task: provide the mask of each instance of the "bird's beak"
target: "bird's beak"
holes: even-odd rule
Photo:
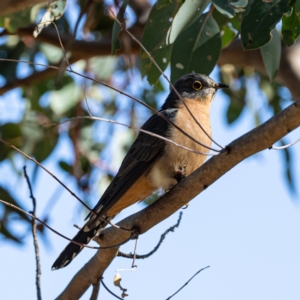
[[[215,89],[229,88],[229,86],[225,84],[219,83],[218,82],[215,86]]]

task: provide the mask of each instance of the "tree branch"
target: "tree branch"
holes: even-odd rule
[[[36,281],[37,295],[37,299],[40,300],[42,299],[41,294],[41,287],[40,283],[41,271],[40,259],[38,242],[37,235],[37,226],[36,219],[32,217],[32,230],[34,246],[35,250],[36,266]],[[36,200],[33,194],[31,183],[26,170],[26,166],[23,167],[24,173],[24,175],[26,179],[30,193],[30,197],[32,200],[33,204],[33,208],[32,215],[35,216],[36,214]]]
[[[281,59],[278,73],[275,81],[287,87],[290,91],[294,100],[300,97],[300,62],[298,62],[298,58],[300,53],[300,41],[294,44],[293,46],[289,47],[284,46],[282,50]],[[221,54],[218,60],[217,64],[220,66],[227,64],[231,64],[240,67],[244,67],[249,66],[253,67],[257,71],[267,76],[263,61],[261,55],[260,50],[244,51],[240,38],[232,42],[227,48],[222,49]]]
[[[210,267],[208,266],[205,267],[199,270],[179,289],[173,294],[166,299],[166,300],[170,300],[172,298],[186,286],[187,286],[190,281],[201,272],[206,269]]]
[[[268,148],[277,141],[300,125],[300,99],[290,106],[263,124],[237,139],[231,143],[226,147],[227,154],[220,154],[211,158],[192,174],[183,180],[167,193],[147,208],[124,219],[118,225],[125,228],[137,228],[141,235],[171,215],[217,180],[235,166],[246,158],[256,153]],[[73,278],[67,287],[57,299],[79,299],[83,294],[96,279],[101,277],[118,252],[118,248],[105,250],[101,248],[91,259]],[[100,236],[95,239],[101,246],[106,246],[110,244],[115,244],[129,237],[129,233],[111,227],[104,230]]]
[[[279,71],[275,81],[282,84],[288,88],[292,95],[293,99],[300,97],[300,63],[297,58],[300,53],[300,41],[289,48],[283,46]],[[227,64],[232,64],[239,67],[251,66],[257,71],[267,76],[264,66],[261,55],[259,50],[244,51],[240,40],[238,39],[233,41],[230,45],[222,50],[217,63],[220,66]],[[73,63],[81,59],[88,59],[97,56],[107,56],[111,54],[111,38],[104,38],[97,42],[91,42],[80,40],[74,40],[70,48],[72,55],[70,62]],[[0,88],[0,95],[16,87],[29,85],[38,82],[39,80],[48,78],[54,75],[57,71],[48,69],[41,72],[35,73],[25,78],[17,80]],[[59,41],[55,30],[51,28],[46,28],[37,38],[38,41],[48,43],[55,46],[60,47]],[[139,24],[135,24],[128,30],[140,41],[144,29]],[[22,28],[18,30],[17,34],[21,36],[32,36],[34,28],[33,27]],[[140,46],[135,42],[130,39],[130,43],[131,54],[140,54]],[[60,34],[62,44],[67,45],[71,37],[69,34]],[[117,52],[117,56],[125,53],[123,48]],[[0,36],[10,34],[4,31]]]
[[[169,228],[162,234],[158,243],[149,253],[142,255],[135,254],[129,253],[129,254],[119,251],[117,255],[118,257],[122,257],[132,259],[144,259],[149,257],[155,253],[159,248],[164,240],[166,236],[169,232],[174,232],[174,229],[179,227],[181,221],[182,213],[183,212],[180,212],[179,217],[177,223]]]
[[[23,9],[34,5],[40,3],[44,3],[47,1],[37,0],[21,0],[23,1],[17,0],[6,0],[4,1],[0,1],[0,16],[13,13]]]

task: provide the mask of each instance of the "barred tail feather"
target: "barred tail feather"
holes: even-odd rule
[[[71,263],[71,262],[81,251],[84,247],[83,245],[85,245],[89,243],[91,239],[92,239],[96,236],[99,231],[107,225],[107,223],[103,221],[95,220],[92,225],[90,221],[89,220],[85,225],[74,237],[72,240],[76,242],[81,244],[81,245],[70,242],[66,247],[61,253],[52,266],[52,270],[56,270],[64,267]],[[91,225],[93,226],[88,226]]]

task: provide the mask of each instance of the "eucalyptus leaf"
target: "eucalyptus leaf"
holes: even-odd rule
[[[222,48],[226,47],[236,36],[236,33],[229,27],[231,26],[226,25],[225,27],[224,25],[221,36],[222,40]]]
[[[231,124],[239,118],[245,106],[244,98],[237,98],[232,92],[230,100],[230,104],[227,109],[226,115],[228,123]]]
[[[71,82],[63,87],[63,88],[57,91],[52,91],[49,93],[49,97],[50,107],[53,111],[56,114],[60,115],[65,113],[72,108],[80,101],[82,100],[83,96],[82,90],[73,82]]]
[[[64,54],[61,48],[51,45],[47,43],[41,43],[40,48],[41,52],[44,53],[44,54],[49,62],[53,64],[58,63],[60,62],[64,55]]]
[[[16,60],[20,60],[21,56],[26,50],[26,48],[23,42],[19,40],[16,36],[10,36],[8,39],[8,43],[5,45],[1,45],[0,48],[0,58],[4,59],[8,58]],[[18,63],[13,63],[9,61],[0,60],[0,74],[3,75],[7,82],[15,80],[17,77],[17,71]]]
[[[118,22],[116,21],[114,21],[112,32],[112,44],[111,55],[115,55],[116,51],[122,48],[118,37],[121,30],[121,28]],[[118,13],[116,18],[117,18],[119,22],[122,22],[125,11],[129,0],[124,0],[120,9]]]
[[[0,27],[2,27],[6,29],[9,33],[14,33],[21,27],[27,27],[31,22],[31,8],[26,8],[15,13],[6,15],[0,17]]]
[[[295,4],[290,15],[288,16],[284,16],[282,20],[282,36],[283,40],[287,46],[292,46],[300,35],[300,16],[299,12],[297,15],[296,10],[296,4]]]
[[[230,1],[228,0],[214,0],[212,1],[217,10],[223,14],[230,18],[233,18],[235,14],[235,12],[234,8],[230,5]]]
[[[248,0],[213,0],[212,2],[218,11],[229,18],[233,18],[237,12],[242,12],[246,9],[244,9],[248,3]]]
[[[260,47],[267,43],[271,38],[271,31],[275,28],[276,24],[280,21],[284,14],[288,12],[290,9],[288,1],[284,0],[265,1],[259,0],[254,0],[250,7],[248,14],[243,18],[241,26],[241,36],[243,47],[246,49],[255,49]]]
[[[33,33],[33,35],[35,38],[39,35],[43,28],[48,26],[53,22],[56,20],[60,19],[63,15],[66,9],[67,4],[67,0],[58,0],[56,1],[51,1],[45,13],[42,17],[41,21],[38,23]]]
[[[102,80],[106,80],[110,78],[117,65],[117,57],[105,56],[107,57],[94,57],[89,60],[91,70],[96,74],[97,78],[98,79]]]
[[[299,16],[300,12],[300,0],[296,0],[294,4],[294,7],[296,15]]]
[[[179,9],[172,22],[172,24],[166,36],[166,39],[165,44],[168,45],[174,43],[174,42],[180,33],[195,21],[201,15],[208,5],[210,1],[208,0],[186,0]]]
[[[183,75],[193,71],[199,73],[208,74],[212,71],[219,56],[221,48],[221,40],[219,27],[209,12],[204,14],[196,21],[179,35],[174,44],[171,59],[171,81],[173,82]]]
[[[275,78],[279,69],[280,60],[281,56],[281,39],[276,29],[274,29],[271,34],[272,34],[272,37],[270,41],[266,44],[260,48],[261,53],[263,60],[269,79],[272,80]]]
[[[180,3],[179,1],[158,0],[151,10],[148,20],[145,27],[142,39],[142,44],[151,55],[162,70],[164,71],[169,63],[171,54],[172,46],[167,47],[163,46],[167,32],[172,24],[171,22],[175,15],[179,7]],[[148,75],[148,80],[150,84],[156,83],[160,75],[161,75],[156,66],[152,62],[146,53],[142,50],[141,68],[141,72],[142,76]]]

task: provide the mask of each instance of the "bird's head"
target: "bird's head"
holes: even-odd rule
[[[193,73],[182,76],[173,84],[179,94],[182,98],[189,99],[197,101],[202,101],[209,104],[212,100],[217,90],[223,88],[227,88],[228,86],[221,83],[217,83],[209,77],[202,74]],[[180,102],[179,98],[175,91],[172,89],[164,104],[162,109],[172,108],[177,107]]]

